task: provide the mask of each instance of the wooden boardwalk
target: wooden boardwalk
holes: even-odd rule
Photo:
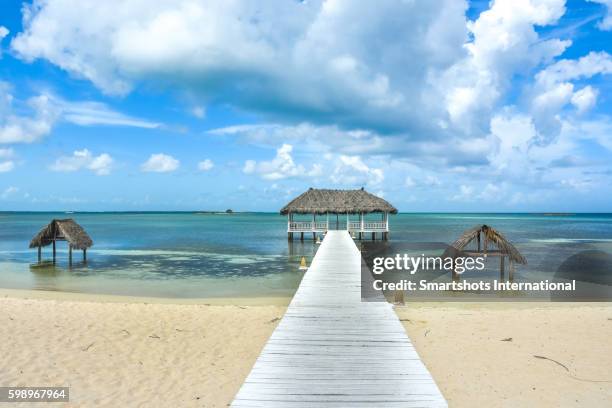
[[[267,343],[233,402],[233,407],[447,407],[446,402],[428,371],[420,360],[391,305],[385,302],[361,302],[361,281],[360,277],[361,259],[358,249],[346,231],[329,231],[315,256],[283,318]]]

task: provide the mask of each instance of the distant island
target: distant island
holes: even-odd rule
[[[235,212],[235,211],[231,209],[227,209],[224,211],[197,211],[196,214],[203,215],[222,215],[226,214],[229,215],[239,213],[241,212]]]

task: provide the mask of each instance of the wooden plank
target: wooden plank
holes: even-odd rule
[[[232,407],[413,407],[447,407],[446,402],[428,371],[421,361],[390,304],[383,302],[361,302],[361,259],[359,251],[347,231],[329,231],[323,241],[279,325],[271,336],[233,402]]]

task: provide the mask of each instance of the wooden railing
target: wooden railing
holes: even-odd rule
[[[314,224],[310,221],[293,221],[288,223],[288,232],[324,232],[328,230],[328,226],[327,222],[315,222]]]
[[[328,223],[324,221],[322,222],[302,221],[292,221],[288,223],[288,232],[324,232],[330,229],[328,227],[336,228],[336,221]],[[364,232],[388,232],[388,226],[386,222],[382,221],[365,221],[362,223],[359,221],[350,221],[347,228],[349,231]],[[338,223],[338,227],[342,229],[346,228],[346,221]]]
[[[355,231],[380,232],[378,231],[386,232],[388,231],[388,227],[386,222],[382,221],[364,221],[363,224],[358,221],[351,221],[349,224],[349,231]]]

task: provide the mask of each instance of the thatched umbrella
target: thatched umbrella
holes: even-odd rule
[[[41,261],[41,248],[53,244],[53,260],[55,263],[56,255],[56,241],[67,241],[69,245],[69,259],[72,263],[72,249],[78,249],[83,251],[83,259],[86,260],[86,250],[93,245],[93,241],[81,226],[72,219],[53,219],[48,225],[41,229],[39,233],[32,239],[29,245],[30,248],[38,247],[38,260]]]
[[[508,257],[510,264],[510,269],[509,278],[512,282],[513,276],[513,263],[526,265],[527,261],[520,253],[513,244],[508,241],[500,232],[487,225],[480,225],[465,231],[459,238],[448,247],[443,256],[444,257],[457,257],[461,254],[469,256],[500,256],[500,270],[502,281],[504,277],[504,263],[505,257]],[[464,249],[472,242],[476,242],[477,246],[477,250],[468,250]],[[490,250],[489,246],[491,243],[496,249]],[[457,275],[453,272],[453,279]]]

